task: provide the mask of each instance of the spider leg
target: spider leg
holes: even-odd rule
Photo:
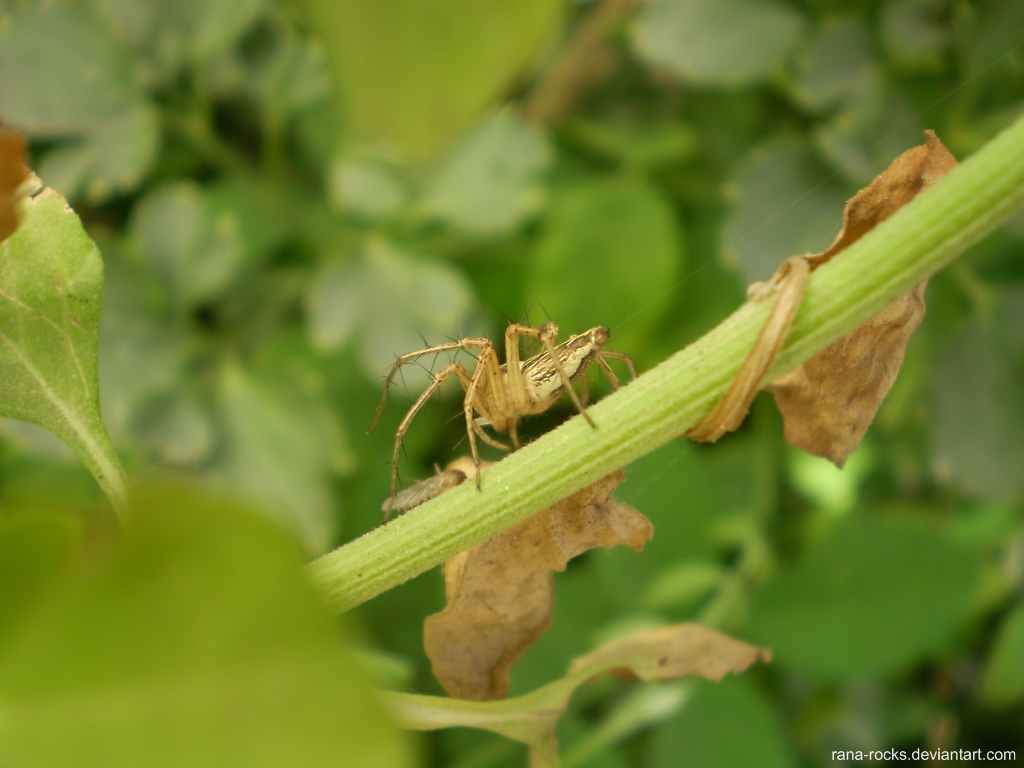
[[[515,449],[518,450],[520,447],[519,439],[518,439],[516,423],[514,421],[510,428],[510,435]]]
[[[390,386],[402,366],[417,359],[421,356],[429,354],[435,354],[452,350],[458,350],[467,351],[474,348],[493,348],[491,341],[484,338],[470,337],[457,341],[437,345],[401,355],[397,358],[386,379],[380,403],[375,416],[369,430],[371,434],[378,423],[387,402],[387,394]]]
[[[504,451],[508,451],[512,450],[511,447],[504,444],[487,434],[477,422],[474,418],[474,430],[481,439],[489,445]]]
[[[624,353],[610,350],[601,349],[597,353],[597,358],[607,358],[620,360],[625,364],[630,374],[632,379],[637,379],[636,369],[630,356]]]
[[[607,362],[599,356],[595,358],[597,363],[608,379],[611,385],[613,390],[618,390],[620,386],[620,382],[617,376]]]
[[[477,366],[466,389],[466,397],[464,403],[464,410],[471,451],[476,471],[476,481],[477,489],[481,490],[481,466],[476,438],[479,431],[483,430],[476,424],[474,416],[480,383],[485,375],[491,376],[496,371],[500,374],[500,367],[498,363],[497,354],[492,344],[482,349],[478,357]],[[489,408],[481,408],[482,411],[489,411]]]
[[[398,465],[404,436],[417,413],[435,392],[453,375],[465,386],[470,380],[469,372],[459,363],[452,363],[441,369],[410,409],[399,426],[396,434],[392,460],[391,492],[390,496],[393,500],[397,494],[397,487]]]

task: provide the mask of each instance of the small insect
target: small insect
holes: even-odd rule
[[[392,514],[402,514],[422,504],[463,483],[467,477],[466,473],[459,469],[449,468],[442,471],[438,467],[434,476],[418,482],[404,489],[396,495],[389,496],[387,500],[382,504],[382,510],[385,514],[384,520],[385,524]]]
[[[498,433],[509,432],[514,448],[518,448],[517,423],[522,417],[540,413],[551,407],[563,393],[568,393],[578,411],[594,426],[584,407],[589,394],[585,373],[594,362],[605,372],[614,390],[619,388],[619,380],[606,360],[613,359],[623,361],[633,378],[637,376],[632,361],[627,354],[603,349],[611,335],[606,327],[595,327],[556,346],[559,330],[555,323],[550,322],[541,327],[512,324],[505,331],[506,363],[500,365],[495,345],[487,338],[472,337],[437,345],[402,355],[397,359],[386,380],[381,400],[370,431],[375,428],[386,405],[388,389],[402,365],[425,355],[450,351],[479,349],[472,375],[461,363],[454,362],[443,367],[413,405],[398,427],[393,454],[390,498],[397,502],[398,463],[403,439],[413,419],[430,397],[453,375],[466,392],[463,407],[476,476],[476,487],[480,488],[480,462],[477,439],[502,450],[511,450],[508,446],[491,437],[482,428],[488,426]],[[537,339],[545,350],[524,361],[520,361],[520,340],[524,337]],[[582,400],[572,385],[577,380],[581,381]]]

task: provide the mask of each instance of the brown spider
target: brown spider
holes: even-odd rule
[[[619,380],[606,361],[607,357],[624,361],[632,377],[637,376],[629,355],[603,349],[611,334],[606,327],[595,327],[555,347],[559,331],[556,323],[550,322],[539,328],[518,324],[509,325],[505,333],[506,363],[501,365],[494,345],[489,339],[473,337],[429,347],[402,355],[397,359],[386,380],[380,404],[370,430],[375,428],[386,404],[388,389],[401,366],[424,355],[449,351],[479,349],[476,368],[472,374],[461,364],[454,362],[443,367],[413,405],[398,427],[392,461],[390,508],[395,505],[400,450],[403,439],[414,417],[431,396],[451,377],[455,377],[466,392],[463,409],[479,490],[480,486],[480,461],[476,438],[504,451],[510,448],[485,433],[482,426],[489,425],[497,432],[509,432],[514,448],[520,447],[516,428],[519,418],[543,412],[552,406],[563,393],[568,393],[579,412],[594,426],[584,407],[589,394],[585,373],[592,362],[596,362],[605,373],[614,389],[619,388]],[[525,361],[520,361],[520,337],[536,338],[545,349]],[[572,386],[575,380],[581,380],[583,399],[578,396]]]

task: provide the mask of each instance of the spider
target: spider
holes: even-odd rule
[[[577,335],[555,347],[560,329],[553,321],[539,328],[520,324],[510,324],[505,331],[506,364],[499,364],[496,346],[487,338],[472,337],[429,347],[399,356],[387,377],[379,407],[370,429],[375,429],[386,404],[388,389],[401,366],[425,355],[451,351],[480,349],[472,375],[461,363],[453,362],[443,367],[413,405],[398,427],[393,454],[389,509],[395,505],[401,443],[413,419],[430,397],[453,375],[466,392],[463,407],[476,476],[477,489],[481,486],[477,436],[489,445],[506,451],[511,448],[488,435],[482,427],[488,425],[497,432],[509,432],[514,448],[518,449],[517,421],[522,417],[540,413],[551,407],[563,393],[568,393],[576,408],[591,426],[595,426],[584,408],[589,392],[585,372],[594,361],[605,373],[614,390],[619,388],[619,379],[605,360],[614,359],[624,362],[633,378],[637,376],[631,358],[626,354],[603,349],[610,337],[609,329],[599,326]],[[524,337],[537,339],[545,350],[524,361],[520,361],[520,340]],[[571,385],[581,379],[582,400]]]

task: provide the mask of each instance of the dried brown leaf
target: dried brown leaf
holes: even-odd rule
[[[824,350],[769,385],[784,420],[784,437],[788,443],[811,454],[828,458],[841,468],[848,457],[858,446],[898,374],[909,338],[925,315],[924,291],[927,283],[921,283],[910,292],[900,297],[866,322]]]
[[[789,443],[815,455],[826,456],[840,467],[856,448],[893,383],[901,365],[907,341],[924,316],[924,282],[828,348],[769,385],[785,420],[785,438]],[[750,285],[747,296],[754,302],[778,293],[774,310],[727,393],[712,412],[686,435],[708,443],[737,428],[744,418],[764,376],[777,357],[802,298],[807,274],[848,247],[956,166],[956,161],[933,131],[925,131],[925,144],[904,152],[868,186],[852,197],[846,206],[842,231],[830,247],[820,253],[789,258],[769,281]],[[794,268],[801,260],[807,265],[804,270]]]
[[[8,129],[0,129],[0,242],[11,236],[18,226],[17,204],[21,196],[20,188],[29,176],[26,158],[26,140],[22,134]]]
[[[462,699],[483,700],[503,698],[508,692],[510,667],[550,624],[553,610],[553,570],[564,570],[569,559],[597,546],[610,548],[621,543],[639,552],[654,532],[651,523],[635,509],[610,499],[614,488],[626,478],[620,470],[452,558],[443,565],[447,603],[446,609],[424,620],[424,644],[435,675],[450,696]]]
[[[614,661],[616,670],[624,670],[645,681],[668,680],[690,675],[694,675],[718,682],[729,672],[740,673],[758,660],[769,662],[772,657],[771,651],[753,646],[697,624],[681,624],[643,630],[605,645],[585,656],[575,659],[570,669],[570,674],[586,669],[601,668]]]

